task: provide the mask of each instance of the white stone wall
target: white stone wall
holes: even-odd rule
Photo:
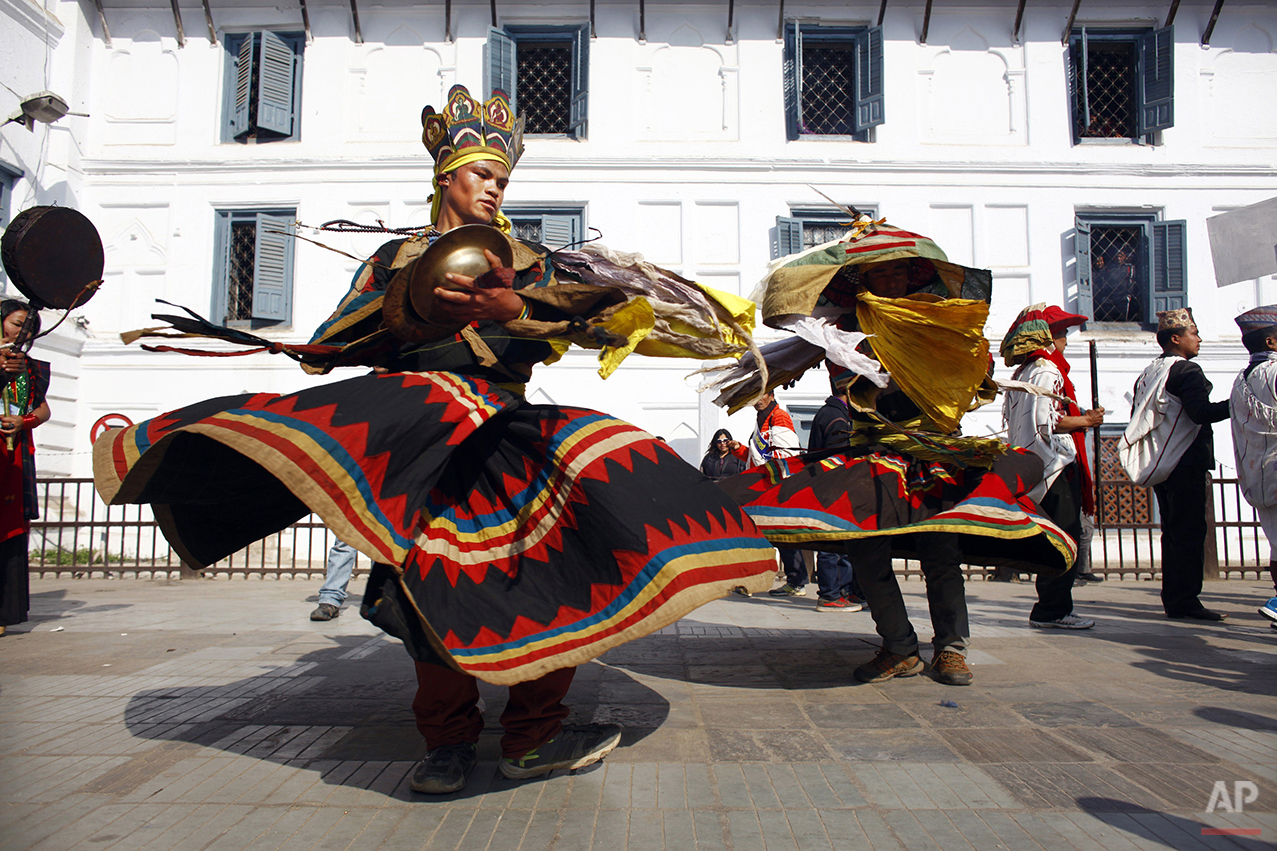
[[[638,4],[599,3],[590,57],[589,139],[531,138],[508,195],[507,204],[580,204],[611,247],[644,252],[649,259],[721,289],[748,295],[768,262],[776,215],[825,203],[807,183],[845,202],[874,206],[893,223],[933,236],[955,261],[994,269],[996,284],[988,335],[996,341],[1019,309],[1034,300],[1073,305],[1076,286],[1071,233],[1076,212],[1146,211],[1188,222],[1189,297],[1207,341],[1201,360],[1222,395],[1243,360],[1232,315],[1277,297],[1274,278],[1216,289],[1204,222],[1210,215],[1277,195],[1277,12],[1267,3],[1227,3],[1208,49],[1198,44],[1214,3],[1183,2],[1175,22],[1175,125],[1154,145],[1071,143],[1062,33],[1071,3],[1028,4],[1020,44],[1012,44],[1013,0],[934,8],[926,45],[920,44],[923,3],[891,1],[884,21],[886,120],[869,144],[820,138],[786,142],[776,4],[737,3],[734,37],[726,38],[726,7],[649,3],[644,44],[638,40]],[[40,162],[29,203],[73,202],[97,223],[107,249],[106,284],[82,313],[89,323],[74,402],[71,471],[88,475],[88,425],[108,411],[141,418],[209,396],[251,390],[283,392],[315,382],[284,358],[197,359],[147,353],[118,344],[118,331],[149,325],[155,297],[209,312],[216,208],[294,207],[307,225],[338,217],[413,226],[428,219],[430,161],[419,141],[419,111],[458,81],[480,90],[488,4],[453,5],[454,43],[445,43],[442,5],[360,4],[364,45],[354,43],[348,3],[309,3],[314,41],[305,45],[300,140],[259,145],[222,144],[218,135],[225,50],[210,44],[199,3],[182,6],[187,45],[178,48],[169,4],[140,2],[107,11],[113,46],[104,46],[92,4],[50,3],[66,32],[53,41],[49,87],[29,70],[46,40],[17,11],[26,0],[0,0],[1,22],[25,52],[13,89],[54,87],[90,119],[68,119],[30,135],[11,124],[0,132],[0,158]],[[683,378],[699,364],[633,360],[605,383],[597,378],[592,353],[575,353],[535,375],[532,397],[601,408],[668,438],[690,460],[698,460],[712,431],[723,424],[742,437],[753,425],[749,410],[728,420]],[[345,289],[356,263],[301,242],[296,249],[292,326],[263,332],[265,336],[304,340]],[[1101,401],[1124,420],[1133,377],[1157,351],[1151,335],[1082,334],[1101,340]],[[300,8],[211,4],[218,36],[258,28],[301,31]],[[1169,3],[1086,4],[1078,24],[1161,25]],[[829,24],[873,24],[880,4],[874,3],[786,3],[785,16]],[[589,6],[499,2],[501,24],[584,23]],[[818,405],[827,392],[819,372],[779,395],[785,403]],[[378,237],[326,235],[324,241],[358,256],[375,249]],[[1079,393],[1089,400],[1085,345],[1071,348]],[[996,431],[1001,414],[991,409],[971,418],[970,431]],[[1226,429],[1220,429],[1220,458],[1230,459]]]

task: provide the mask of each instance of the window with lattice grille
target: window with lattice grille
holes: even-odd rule
[[[787,137],[792,140],[805,136],[849,136],[858,141],[870,141],[870,129],[884,122],[882,33],[880,27],[826,27],[788,22],[785,31],[783,66]]]
[[[1075,257],[1078,287],[1078,312],[1102,323],[1154,324],[1157,312],[1186,307],[1185,221],[1164,222],[1147,215],[1087,215],[1077,216],[1075,238]]]
[[[297,214],[294,209],[217,211],[215,234],[215,258],[211,316],[221,325],[274,325],[290,322],[293,267],[293,240],[289,234]]]
[[[1119,30],[1084,27],[1073,32],[1069,42],[1069,93],[1073,118],[1072,129],[1075,142],[1086,139],[1128,139],[1153,142],[1153,133],[1173,126],[1173,27],[1157,30]]]
[[[509,96],[516,114],[524,117],[526,134],[557,135],[585,138],[588,109],[588,63],[589,25],[575,26],[490,28],[486,45],[485,88],[488,93],[499,89]]]
[[[792,210],[790,216],[777,216],[776,240],[773,244],[772,258],[792,254],[845,237],[852,223],[851,217],[843,211],[829,208],[798,208]],[[873,205],[858,205],[844,204],[848,208],[877,219],[877,207]]]
[[[227,60],[226,67],[222,141],[267,142],[299,138],[301,61],[304,38],[302,34],[263,31],[254,33],[228,34],[224,40]]]

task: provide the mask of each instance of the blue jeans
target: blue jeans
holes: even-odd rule
[[[858,590],[855,586],[851,561],[846,555],[821,551],[817,553],[817,579],[819,599],[828,601],[851,596]]]
[[[787,584],[797,589],[803,589],[807,583],[808,572],[805,560],[800,550],[787,547],[777,547]]]
[[[356,560],[356,549],[337,539],[330,550],[327,559],[325,580],[319,592],[319,603],[332,605],[340,608],[347,596],[346,588],[351,578]]]

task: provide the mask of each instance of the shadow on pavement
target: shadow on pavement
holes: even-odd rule
[[[1154,810],[1126,801],[1100,797],[1084,797],[1077,800],[1078,807],[1121,834],[1137,837],[1141,847],[1158,846],[1175,849],[1204,847],[1253,850],[1270,849],[1274,846],[1257,835],[1204,833],[1220,828],[1180,816]]]
[[[478,744],[480,762],[465,790],[450,796],[421,796],[407,788],[412,766],[426,755],[425,743],[415,727],[411,704],[417,688],[413,664],[397,642],[387,641],[367,654],[368,636],[336,637],[337,646],[282,660],[277,666],[259,658],[236,666],[259,666],[260,673],[228,682],[203,679],[201,669],[208,661],[174,659],[167,670],[150,672],[173,679],[174,685],[137,692],[125,707],[124,720],[133,736],[149,739],[191,744],[319,772],[325,784],[374,789],[400,800],[454,800],[524,785],[503,779],[495,770],[500,753],[500,715],[506,703],[507,688],[479,682],[486,725]],[[580,666],[566,701],[572,710],[567,723],[614,722],[625,726],[621,749],[643,739],[664,722],[669,712],[668,700],[622,671],[594,662]],[[128,777],[106,777],[114,790]],[[137,776],[135,786],[154,779],[155,771],[149,776]],[[178,748],[186,757],[195,755],[192,749]]]

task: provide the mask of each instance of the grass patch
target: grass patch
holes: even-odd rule
[[[46,565],[69,566],[99,564],[122,561],[122,556],[85,547],[74,551],[56,548],[43,550],[32,554],[35,559]]]

